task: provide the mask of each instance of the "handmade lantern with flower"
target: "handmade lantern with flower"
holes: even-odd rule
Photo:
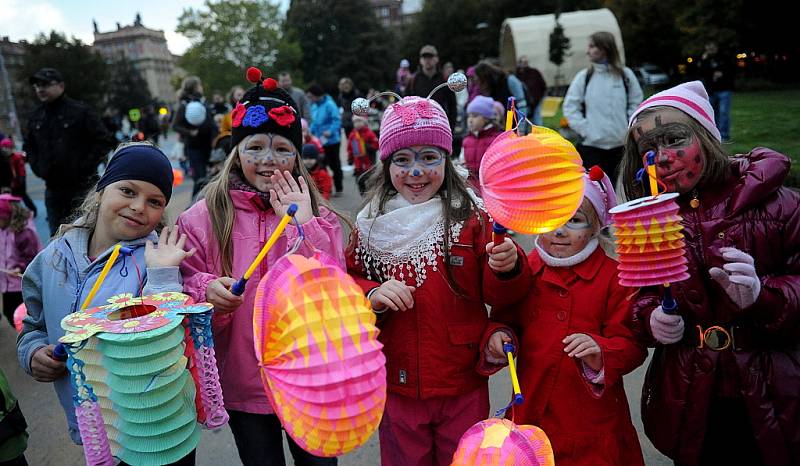
[[[184,457],[197,447],[200,436],[198,421],[210,428],[218,427],[227,422],[218,378],[210,324],[212,307],[209,303],[192,304],[188,295],[170,292],[141,297],[126,293],[111,297],[106,305],[76,312],[65,317],[61,324],[66,333],[60,340],[67,352],[67,365],[75,392],[74,401],[87,464],[113,464],[112,455],[131,465],[158,465],[172,463]],[[201,403],[197,406],[195,400],[198,389]]]
[[[550,231],[564,224],[579,207],[583,197],[584,181],[584,171],[580,157],[574,146],[556,132],[543,127],[535,127],[527,136],[519,136],[510,130],[499,136],[489,147],[482,158],[479,172],[482,192],[486,208],[496,221],[506,227],[526,234],[538,234]]]
[[[311,258],[291,254],[279,259],[258,285],[254,311],[254,338],[263,381],[272,406],[288,434],[305,450],[315,455],[329,457],[344,454],[365,443],[378,427],[386,399],[386,383],[385,360],[378,341],[374,315],[360,287],[331,260],[319,254]]]

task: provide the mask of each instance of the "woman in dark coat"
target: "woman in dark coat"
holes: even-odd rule
[[[680,465],[744,464],[751,465],[779,465],[800,464],[800,208],[800,194],[782,186],[791,165],[786,156],[765,148],[755,148],[748,154],[728,157],[722,149],[713,111],[702,83],[695,81],[661,92],[644,101],[631,117],[621,173],[626,198],[633,199],[647,195],[635,178],[646,152],[655,150],[657,174],[669,192],[678,192],[690,279],[672,285],[678,305],[677,314],[667,314],[662,310],[658,290],[642,289],[634,299],[633,312],[644,340],[656,348],[644,383],[641,410],[646,434],[657,448]]]

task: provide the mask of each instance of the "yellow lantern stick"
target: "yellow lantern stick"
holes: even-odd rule
[[[652,196],[655,197],[659,194],[658,192],[657,177],[655,163],[655,151],[648,151],[645,156],[646,160],[646,166],[649,182],[650,191]]]
[[[510,131],[513,127],[514,118],[514,114],[515,98],[513,97],[509,97],[507,103],[507,109],[506,120],[505,131]]]
[[[514,395],[512,403],[514,404],[518,404],[522,403],[523,399],[523,395],[521,394],[521,390],[518,379],[513,355],[514,348],[512,344],[508,343],[504,343],[503,348],[506,353],[508,359],[509,365],[509,370],[511,378]]]
[[[231,288],[231,292],[235,295],[240,296],[244,293],[246,283],[274,244],[283,232],[286,226],[293,218],[298,208],[297,204],[291,204],[284,215],[276,228],[257,256],[246,271],[242,278],[235,282]]]

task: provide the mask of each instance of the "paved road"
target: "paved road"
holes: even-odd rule
[[[84,464],[82,449],[72,444],[66,433],[64,416],[50,385],[36,382],[19,368],[14,347],[15,333],[6,323],[0,324],[0,365],[7,375],[13,389],[20,400],[20,404],[29,424],[30,444],[26,457],[31,465],[76,466]],[[227,426],[215,431],[204,431],[198,450],[197,461],[198,466],[212,465],[241,466],[232,436]],[[643,434],[639,414],[640,392],[645,366],[626,377],[625,382],[634,422],[639,432],[646,463],[653,466],[670,465],[669,461],[655,450]],[[346,466],[370,466],[379,464],[379,452],[376,434],[366,445],[340,459],[339,464]],[[506,404],[511,390],[507,371],[503,371],[490,378],[491,403],[493,411]],[[345,195],[334,199],[334,205],[345,212],[355,213],[361,200],[353,177],[345,173]],[[29,193],[39,207],[41,215],[37,220],[37,227],[42,237],[47,238],[47,226],[43,215],[45,211],[43,203],[44,192],[42,182],[31,175],[29,182]],[[169,209],[172,220],[189,205],[192,183],[186,182],[175,190]],[[516,237],[527,250],[532,246],[530,237]],[[163,144],[166,153],[170,152],[174,139]],[[285,445],[286,458],[292,458]]]

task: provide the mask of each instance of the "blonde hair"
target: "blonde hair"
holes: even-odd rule
[[[232,173],[236,173],[244,181],[244,176],[239,158],[239,148],[249,140],[249,136],[243,139],[237,146],[233,147],[219,173],[210,181],[201,194],[205,199],[213,232],[218,244],[220,259],[220,270],[225,277],[233,275],[232,259],[234,252],[234,245],[232,239],[233,228],[235,217],[235,209],[229,193],[229,181]],[[296,160],[291,173],[295,179],[304,178],[309,189],[313,215],[319,217],[321,205],[335,214],[347,227],[352,228],[352,224],[347,218],[332,207],[320,194],[313,180],[304,165]],[[332,242],[338,239],[331,238]],[[299,154],[294,157],[299,158]]]

